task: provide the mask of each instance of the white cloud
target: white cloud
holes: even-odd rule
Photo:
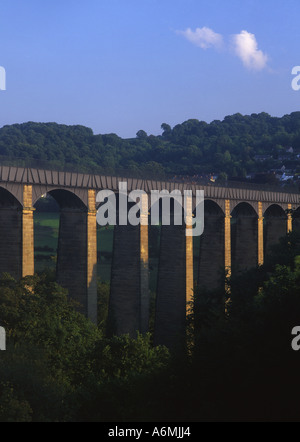
[[[244,30],[239,34],[233,36],[234,49],[236,54],[242,61],[245,67],[249,69],[257,70],[261,70],[266,68],[268,60],[268,56],[258,49],[258,44],[255,35]]]
[[[258,49],[258,44],[255,35],[245,30],[232,36],[233,47],[235,55],[240,58],[247,69],[259,71],[266,68],[269,60],[268,55]],[[201,28],[196,28],[194,32],[191,28],[188,28],[184,31],[177,31],[177,34],[184,36],[191,43],[205,50],[212,47],[217,48],[221,48],[223,45],[223,36],[215,32],[211,29],[207,27],[203,27]]]
[[[209,28],[205,27],[201,28],[197,28],[194,32],[190,27],[184,31],[177,31],[177,33],[182,35],[189,41],[199,47],[203,49],[207,49],[211,47],[219,47],[222,45],[223,39],[222,35],[215,32]]]

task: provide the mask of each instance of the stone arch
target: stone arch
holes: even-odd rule
[[[288,207],[288,205],[287,203],[283,203],[269,202],[268,203],[264,202],[262,205],[264,214],[265,217],[265,213],[270,209],[273,214],[275,210],[278,214],[280,210],[281,210],[286,213],[285,211]],[[273,207],[274,206],[276,207]]]
[[[249,213],[255,213],[258,217],[258,207],[257,202],[255,202],[250,201],[244,202],[231,200],[231,210],[232,214],[234,211]]]
[[[0,184],[0,189],[1,195],[0,193],[0,198],[4,200],[14,201],[14,204],[21,206],[23,206],[23,186],[21,185],[10,185],[10,183],[7,183],[7,185],[2,185],[5,183],[1,183],[3,184]]]
[[[232,272],[233,274],[244,271],[257,266],[258,262],[258,219],[257,212],[251,204],[244,202],[237,204],[232,213],[232,220],[231,224],[232,236]]]
[[[70,190],[63,189],[59,188],[55,189],[52,189],[47,192],[47,194],[51,195],[52,199],[53,197],[59,206],[60,208],[61,209],[72,209],[87,210],[87,206],[80,197]]]
[[[33,203],[31,204],[35,205],[42,196],[46,194],[50,194],[53,198],[58,199],[58,203],[59,205],[59,200],[63,200],[63,196],[68,197],[69,203],[74,201],[74,206],[79,206],[81,201],[81,204],[87,208],[87,193],[86,189],[77,188],[79,189],[58,187],[50,186],[33,186],[33,198],[32,196]]]
[[[284,237],[287,233],[287,214],[281,206],[277,204],[271,204],[267,209],[264,214],[264,245],[265,255],[270,253],[272,246],[279,242],[280,238]]]
[[[6,207],[14,207],[20,209],[22,209],[22,204],[18,198],[14,195],[14,193],[7,189],[1,186],[0,187],[0,206],[1,208]]]
[[[207,212],[210,214],[214,214],[218,213],[219,215],[222,214],[225,216],[223,208],[215,201],[213,199],[205,198],[205,212]]]
[[[270,216],[275,217],[279,217],[281,216],[286,217],[286,213],[285,211],[280,205],[276,204],[272,204],[268,206],[264,213],[264,217]]]
[[[22,240],[22,227],[23,223],[22,210],[23,208],[21,202],[8,190],[0,186],[0,274],[6,272],[11,274],[14,278],[18,279],[22,277],[22,251],[23,247]]]
[[[232,210],[231,215],[233,218],[239,216],[245,216],[249,217],[258,216],[257,213],[256,209],[252,203],[248,202],[240,202],[237,204],[233,204],[232,206]]]
[[[218,288],[224,279],[225,258],[224,220],[224,212],[218,204],[212,200],[206,199],[204,202],[204,231],[200,238],[199,258],[198,277],[197,281],[200,288],[204,288],[208,290],[212,290]]]

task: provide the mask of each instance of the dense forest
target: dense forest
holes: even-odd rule
[[[124,139],[115,134],[95,135],[91,129],[81,126],[69,126],[52,123],[37,123],[31,122],[1,127],[0,132],[0,158],[25,164],[42,164],[58,168],[70,167],[83,171],[92,171],[109,174],[124,172],[144,176],[173,177],[178,175],[183,176],[200,176],[212,174],[222,174],[223,178],[242,178],[252,173],[266,173],[283,165],[300,173],[300,161],[296,154],[281,160],[291,146],[295,153],[300,153],[300,111],[279,118],[263,113],[246,116],[239,114],[225,117],[223,121],[215,121],[208,123],[194,119],[189,120],[172,128],[166,123],[161,124],[162,134],[158,136],[149,135],[143,130],[137,131],[136,138]]]

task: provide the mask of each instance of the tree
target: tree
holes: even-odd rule
[[[148,135],[147,134],[144,130],[139,130],[136,135],[138,139],[146,139]]]
[[[1,352],[0,365],[0,422],[47,422],[72,421],[85,419],[87,410],[91,407],[89,415],[101,420],[108,411],[123,419],[130,415],[130,410],[136,407],[142,413],[142,407],[136,402],[138,391],[145,390],[145,386],[140,385],[140,378],[147,383],[162,370],[166,368],[169,362],[169,354],[166,348],[153,346],[150,335],[140,336],[135,340],[125,336],[108,339],[87,319],[75,310],[76,304],[68,299],[67,292],[53,281],[49,275],[37,275],[16,281],[6,273],[0,280],[0,321],[5,327],[8,335],[7,352]],[[122,400],[114,403],[116,384],[120,395],[131,389],[134,395],[127,395],[128,409],[124,408]],[[100,303],[102,310],[99,319],[105,323],[107,303],[104,298]],[[99,292],[107,294],[107,287],[99,284]],[[106,407],[110,400],[113,405],[111,411]]]
[[[75,310],[76,304],[68,298],[67,291],[51,280],[51,276],[45,274],[40,276],[27,277],[17,282],[6,274],[0,281],[0,312],[1,324],[6,330],[8,344],[15,347],[24,346],[41,350],[51,362],[51,368],[55,374],[60,369],[68,374],[69,381],[84,373],[84,357],[94,343],[101,335],[95,326],[82,315]]]
[[[165,123],[162,123],[161,128],[163,131],[163,135],[162,133],[163,138],[168,139],[170,136],[172,131],[171,126]]]

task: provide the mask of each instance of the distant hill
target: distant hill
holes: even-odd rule
[[[22,159],[26,163],[41,162],[59,167],[70,165],[83,171],[96,171],[111,174],[122,171],[128,171],[136,174],[158,176],[222,174],[231,177],[244,177],[248,174],[268,171],[290,161],[295,172],[300,172],[300,166],[296,154],[300,152],[300,111],[279,118],[263,113],[246,116],[239,114],[225,117],[223,121],[214,121],[209,124],[195,119],[189,120],[172,128],[168,124],[162,123],[162,136],[147,135],[145,131],[139,130],[135,139],[122,139],[115,134],[95,135],[91,129],[83,126],[69,126],[52,123],[28,123],[5,126],[0,129],[0,158],[8,157],[12,160]],[[293,146],[294,155],[286,156],[287,149]]]

